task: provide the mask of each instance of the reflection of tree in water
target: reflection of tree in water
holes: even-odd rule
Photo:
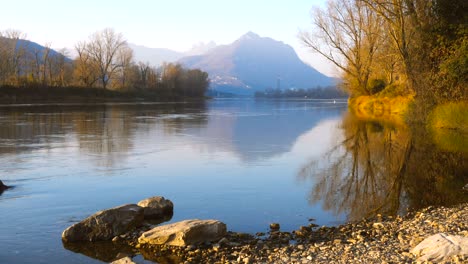
[[[200,107],[205,104],[162,104],[160,105],[121,105],[105,106],[102,110],[98,111],[79,113],[81,116],[74,118],[79,139],[80,149],[87,151],[85,152],[96,154],[105,157],[97,160],[101,166],[112,167],[122,162],[133,147],[133,136],[136,130],[140,131],[144,128],[150,129],[150,125],[160,125],[161,123],[156,121],[159,116],[164,116],[173,114],[183,116],[188,111],[200,112]],[[206,124],[206,115],[202,114],[197,118],[171,118],[163,119],[162,125],[164,130],[171,134],[181,130],[185,126],[193,124]],[[139,116],[138,120],[134,119]]]
[[[0,109],[0,155],[14,153],[18,153],[46,147],[49,143],[62,143],[66,140],[65,135],[72,130],[72,121],[62,111],[51,113],[51,111],[56,111],[49,107],[42,106],[40,110],[36,107],[8,107]]]
[[[133,147],[131,138],[132,132],[131,128],[132,124],[129,119],[129,115],[117,107],[105,107],[101,111],[85,112],[76,113],[74,117],[77,135],[79,143],[79,148],[89,153],[98,155],[102,157],[94,160],[101,166],[111,167],[122,162],[125,158],[128,151]]]
[[[449,205],[468,201],[468,192],[463,191],[463,186],[468,183],[468,149],[464,149],[463,152],[459,151],[451,151],[438,149],[431,140],[431,137],[426,129],[419,127],[417,128],[412,128],[414,145],[416,150],[411,156],[410,162],[408,164],[408,174],[405,179],[405,187],[409,197],[411,197],[409,206],[412,208],[421,208],[430,205]]]
[[[336,214],[347,213],[349,220],[355,220],[381,213],[387,215],[393,215],[404,212],[410,208],[418,208],[430,205],[447,205],[455,203],[461,199],[467,200],[467,196],[460,189],[467,177],[462,173],[466,170],[466,164],[461,166],[460,162],[464,162],[463,154],[457,153],[443,153],[439,151],[430,143],[412,135],[412,130],[406,127],[395,127],[389,124],[362,121],[350,114],[346,114],[343,119],[341,130],[342,134],[342,141],[327,154],[329,167],[319,168],[322,164],[315,160],[303,167],[299,173],[299,177],[303,179],[310,177],[314,178],[315,184],[310,195],[310,199],[313,204],[322,200],[325,210],[331,210]],[[445,157],[444,161],[439,159]]]
[[[94,160],[101,166],[111,167],[124,160],[133,147],[133,142],[135,131],[149,131],[159,124],[166,133],[176,133],[182,131],[185,127],[202,126],[206,125],[207,120],[206,113],[206,106],[204,102],[193,102],[189,103],[157,104],[122,104],[74,106],[46,106],[16,107],[0,109],[0,154],[11,155],[36,149],[51,148],[51,144],[58,143],[65,143],[76,138],[80,150],[88,154],[102,156]],[[159,123],[158,118],[168,116],[170,118],[163,118]],[[182,118],[175,118],[170,115],[180,116]]]

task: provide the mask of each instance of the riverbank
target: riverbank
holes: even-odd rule
[[[426,124],[429,129],[445,129],[456,130],[463,133],[468,133],[468,116],[465,114],[468,110],[468,102],[464,101],[456,101],[433,105],[427,105],[423,107],[426,109],[424,114],[419,113],[416,108],[418,103],[415,100],[414,95],[398,96],[382,96],[377,95],[373,96],[364,96],[352,97],[348,99],[348,108],[359,118],[370,121],[390,122],[390,123],[402,125],[414,122],[421,122]]]
[[[205,97],[186,97],[175,94],[165,94],[160,92],[150,91],[120,91],[94,88],[72,87],[18,87],[2,86],[0,89],[0,104],[26,104],[39,103],[43,104],[48,103],[96,103],[119,102],[151,102],[193,100],[205,99]]]
[[[175,247],[167,246],[155,246],[149,247],[139,245],[137,241],[138,233],[125,235],[129,244],[137,248],[144,258],[164,264],[175,263],[411,263],[417,261],[419,256],[410,252],[415,247],[423,240],[435,234],[443,233],[454,236],[468,237],[468,203],[449,208],[436,208],[430,207],[407,215],[403,217],[392,217],[378,216],[373,219],[369,219],[334,227],[318,227],[312,223],[308,226],[304,226],[293,232],[272,231],[267,234],[260,233],[253,235],[230,232],[226,236],[216,243],[206,243],[201,246]],[[453,263],[467,263],[468,255],[453,255],[443,260]]]

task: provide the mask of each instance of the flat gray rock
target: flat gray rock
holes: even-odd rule
[[[418,261],[425,261],[438,262],[442,261],[448,257],[459,255],[468,255],[468,237],[457,236],[453,236],[447,235],[443,233],[438,233],[440,234],[433,235],[427,238],[420,243],[414,248],[410,252],[418,256],[419,256]]]
[[[192,220],[187,220],[166,225],[156,227],[144,233],[139,237],[138,242],[141,244],[160,245],[185,246],[220,240],[224,236],[226,235],[227,229],[225,224],[217,220],[202,220],[194,219]]]
[[[125,233],[141,225],[144,219],[143,208],[140,207],[134,204],[129,204],[101,211],[85,219],[84,220],[69,227],[62,233],[62,240],[65,242],[90,241],[97,241],[110,240],[114,237]]]

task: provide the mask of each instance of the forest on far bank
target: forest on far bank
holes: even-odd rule
[[[42,96],[54,96],[45,94],[54,91],[63,95],[68,92],[78,95],[84,95],[117,96],[122,95],[149,96],[153,98],[196,98],[203,97],[209,85],[209,77],[207,73],[198,69],[188,69],[179,64],[166,63],[159,67],[155,67],[146,62],[136,62],[133,57],[133,52],[129,47],[123,35],[108,27],[89,36],[88,40],[77,43],[74,51],[77,55],[71,60],[66,50],[54,51],[48,43],[44,47],[26,40],[26,35],[19,31],[9,30],[0,33],[0,91],[2,95],[7,96],[16,92],[11,88],[19,88],[23,91],[15,94],[15,96],[22,96],[31,91],[38,93],[42,92]]]

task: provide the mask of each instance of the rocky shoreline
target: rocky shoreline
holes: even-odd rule
[[[290,232],[273,231],[265,235],[259,233],[255,236],[230,232],[223,240],[216,243],[195,247],[178,248],[165,246],[141,248],[144,257],[159,263],[175,263],[170,260],[175,260],[181,263],[411,263],[417,261],[418,256],[409,252],[425,238],[440,233],[468,237],[468,203],[451,208],[427,208],[402,218],[398,217],[381,217],[343,225],[336,227],[301,227],[298,231]],[[468,255],[447,256],[444,261],[451,263],[467,263]]]
[[[372,219],[368,219],[335,227],[320,227],[312,223],[308,226],[303,226],[292,232],[285,232],[273,229],[267,233],[248,234],[228,232],[220,239],[195,245],[179,246],[140,244],[138,238],[147,231],[153,229],[152,225],[146,225],[134,231],[114,237],[111,243],[117,248],[127,247],[127,251],[115,251],[110,258],[103,261],[118,263],[142,263],[144,259],[163,264],[176,263],[240,263],[244,264],[253,263],[410,263],[427,260],[448,263],[468,263],[468,203],[449,208],[437,208],[431,207],[409,214],[404,217],[387,217],[379,215]],[[455,248],[455,256],[444,248],[442,253],[430,256],[429,250],[423,250],[415,251],[415,247],[427,238],[438,233]],[[441,246],[430,242],[432,248],[441,251]],[[454,245],[453,241],[460,242]]]

